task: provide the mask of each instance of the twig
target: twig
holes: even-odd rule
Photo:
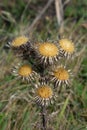
[[[29,28],[28,31],[29,32],[33,29],[36,24],[40,19],[42,16],[46,11],[51,4],[54,0],[49,0],[40,13],[38,14],[33,22]]]

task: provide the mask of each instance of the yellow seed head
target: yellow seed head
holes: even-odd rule
[[[68,71],[61,67],[57,69],[54,73],[54,75],[57,79],[62,80],[68,80],[69,79],[69,75]]]
[[[44,43],[40,45],[39,46],[39,51],[41,55],[49,57],[56,56],[58,54],[58,50],[57,46],[52,43],[47,42],[45,43]]]
[[[48,86],[41,86],[41,87],[37,89],[37,95],[41,97],[42,98],[50,98],[51,97],[53,93],[52,89]]]
[[[59,43],[62,49],[69,53],[73,53],[75,49],[74,46],[74,45],[70,40],[66,39],[62,39],[58,41],[60,42]]]
[[[24,44],[26,44],[27,41],[28,43],[28,38],[24,36],[22,36],[15,38],[12,42],[12,46],[14,47],[18,47]]]
[[[29,76],[32,72],[32,68],[28,65],[24,65],[20,67],[18,72],[20,76],[25,76],[25,77]]]

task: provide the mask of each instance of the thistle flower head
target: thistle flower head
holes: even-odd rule
[[[33,71],[32,68],[28,65],[24,65],[20,67],[18,72],[20,76],[24,76],[25,77],[29,76],[32,72]]]
[[[12,49],[15,55],[25,58],[26,58],[31,56],[31,52],[32,48],[31,50],[32,46],[31,42],[28,37],[24,36],[20,36],[15,38],[10,42],[8,42],[7,46],[6,44],[7,47]]]
[[[55,87],[57,87],[63,85],[68,85],[69,87],[70,83],[70,79],[71,75],[70,70],[67,70],[66,67],[61,65],[62,66],[57,66],[53,68],[52,73],[50,73],[51,77],[51,80],[55,83]]]
[[[56,44],[49,42],[44,42],[42,43],[38,43],[38,45],[36,49],[37,59],[39,59],[39,63],[43,63],[44,65],[48,64],[52,64],[56,61],[58,61],[59,57],[59,50]]]
[[[43,83],[40,83],[34,87],[36,87],[35,91],[34,89],[35,98],[35,102],[40,105],[43,106],[47,106],[51,103],[53,103],[53,99],[55,99],[55,96],[53,90],[50,85],[47,84],[47,83],[41,82]]]
[[[48,86],[40,86],[37,90],[37,95],[38,95],[42,98],[46,99],[51,97],[53,94],[53,93],[52,89]]]
[[[22,78],[24,80],[28,81],[28,82],[33,80],[37,78],[38,76],[38,75],[32,68],[29,64],[23,64],[25,65],[20,65],[16,66],[13,70],[14,75],[20,77],[18,78]]]
[[[41,44],[38,49],[40,54],[44,56],[51,57],[56,56],[58,54],[58,50],[57,46],[56,46],[52,43],[43,43],[45,44]]]
[[[74,45],[72,41],[67,39],[60,39],[59,42],[61,53],[65,56],[69,56],[73,54],[75,50],[75,49]]]
[[[15,47],[19,47],[27,43],[29,39],[28,38],[24,36],[22,36],[15,38],[12,42],[12,46]]]
[[[64,69],[66,68],[60,67],[58,69],[54,71],[54,76],[60,80],[65,80],[69,79],[69,74],[67,70]]]

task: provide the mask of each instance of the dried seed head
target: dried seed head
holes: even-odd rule
[[[45,44],[41,44],[38,49],[41,55],[49,57],[53,57],[57,55],[58,54],[58,50],[57,46],[52,43],[43,43]]]
[[[67,39],[61,39],[59,40],[60,50],[62,51],[60,51],[64,56],[68,56],[72,55],[75,51],[75,49],[74,45],[72,41]]]
[[[69,75],[68,71],[61,67],[59,68],[54,72],[54,76],[60,80],[68,80],[69,79]]]
[[[58,61],[59,57],[59,50],[57,45],[53,43],[49,42],[44,42],[42,43],[38,43],[38,47],[37,45],[36,50],[37,57],[36,57],[39,63],[43,63],[45,65],[51,64],[50,65],[54,63],[56,61]]]
[[[20,67],[18,72],[20,76],[25,76],[25,77],[29,76],[32,72],[32,68],[28,65],[24,65]]]
[[[24,36],[22,36],[15,38],[12,42],[12,46],[15,47],[21,47],[19,46],[23,45],[27,43],[29,39],[28,38]]]
[[[32,81],[39,77],[39,75],[34,71],[30,65],[26,64],[22,65],[20,65],[16,66],[13,70],[14,75],[20,77],[18,78],[22,78],[24,80],[30,82],[28,81]]]
[[[36,83],[36,87],[35,85],[36,89],[34,89],[35,98],[35,102],[40,105],[43,106],[47,106],[51,103],[53,103],[53,99],[55,99],[55,96],[52,88],[51,87],[51,86],[44,82],[42,82],[37,85]]]
[[[51,97],[53,94],[53,93],[52,89],[48,86],[40,86],[37,90],[37,95],[41,97],[42,98],[46,99]]]
[[[57,87],[63,85],[68,85],[69,87],[70,83],[70,78],[72,74],[71,75],[70,70],[67,70],[66,67],[61,65],[62,66],[55,66],[52,71],[52,73],[50,73],[51,77],[50,80],[51,80],[55,83],[55,87]]]
[[[17,37],[10,42],[7,43],[9,44],[5,45],[9,48],[11,48],[16,56],[21,57],[25,59],[26,58],[27,60],[27,56],[29,58],[31,56],[32,44],[28,37],[24,36],[20,36],[18,37]]]

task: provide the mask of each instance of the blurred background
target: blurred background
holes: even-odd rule
[[[65,100],[65,107],[61,107],[59,111],[49,122],[49,130],[87,130],[87,0],[43,0],[45,1],[39,0],[0,0],[0,112],[1,110],[0,117],[0,130],[39,130],[39,126],[38,126],[40,118],[39,115],[39,111],[30,101],[29,97],[24,96],[28,89],[27,85],[21,84],[21,81],[17,82],[15,78],[11,74],[11,69],[14,64],[15,60],[16,60],[11,51],[5,47],[6,43],[17,36],[25,35],[29,36],[33,40],[44,40],[48,39],[57,40],[59,36],[64,36],[72,39],[75,44],[78,57],[74,61],[71,67],[74,73],[73,88],[74,93],[73,104],[68,108],[69,112],[67,116],[66,113],[67,103]],[[50,113],[57,111],[58,107],[56,107],[54,111],[53,105],[50,109]],[[61,115],[58,113],[62,113]]]

